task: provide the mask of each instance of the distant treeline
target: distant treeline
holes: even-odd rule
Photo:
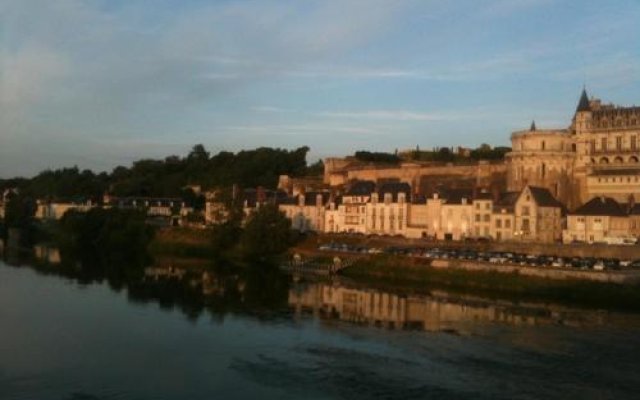
[[[37,198],[69,199],[92,197],[98,199],[106,192],[116,196],[136,196],[185,197],[185,185],[199,185],[205,189],[215,187],[225,187],[237,184],[243,187],[255,187],[276,188],[279,174],[295,176],[320,175],[324,169],[321,160],[308,167],[306,160],[309,147],[302,147],[292,150],[273,148],[261,148],[235,153],[223,151],[211,156],[202,145],[195,145],[186,157],[170,156],[163,159],[145,159],[134,162],[130,167],[118,166],[110,173],[95,173],[90,170],[80,170],[76,167],[45,171],[30,179],[23,178],[5,179],[0,180],[0,190],[11,188],[18,188],[22,196]]]
[[[468,152],[455,152],[451,149],[447,147],[431,150],[422,150],[418,147],[413,151],[405,152],[401,154],[395,153],[360,151],[355,151],[354,156],[358,161],[378,163],[396,164],[403,160],[414,161],[454,162],[462,162],[471,160],[475,161],[484,160],[502,160],[507,152],[511,151],[511,148],[498,146],[493,148],[487,144],[483,144],[477,148],[469,150]]]

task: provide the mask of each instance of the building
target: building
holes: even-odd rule
[[[534,185],[546,188],[571,209],[597,196],[611,197],[619,202],[627,202],[629,195],[640,196],[640,149],[638,141],[640,134],[640,107],[627,107],[604,104],[598,99],[589,99],[586,90],[583,90],[570,125],[565,129],[537,130],[534,123],[529,130],[512,133],[512,152],[507,155],[507,185],[509,190],[520,190],[527,185]]]
[[[38,201],[36,211],[34,217],[40,220],[60,220],[68,211],[73,210],[85,212],[98,205],[90,200],[85,201]]]
[[[327,225],[331,227],[331,232],[366,233],[367,206],[371,201],[377,185],[371,181],[357,181],[352,183],[347,191],[341,198],[341,203],[334,205],[333,209],[335,212],[330,213],[326,216],[330,219]]]
[[[561,240],[562,236],[564,207],[551,193],[548,189],[531,186],[526,186],[520,193],[515,203],[514,210],[514,239],[522,241],[533,241],[537,242],[550,243]]]
[[[372,193],[371,201],[365,205],[365,231],[370,234],[389,235],[399,235],[406,236],[408,209],[410,204],[411,188],[407,183],[386,183],[379,186],[376,192]]]
[[[634,205],[621,204],[611,197],[595,197],[572,212],[567,217],[567,227],[563,232],[563,243],[580,242],[592,243],[601,242],[615,244],[624,244],[625,240],[637,237],[637,230],[638,208]]]
[[[325,232],[325,209],[330,197],[330,192],[310,192],[308,193],[300,193],[296,196],[289,197],[280,202],[278,206],[281,211],[291,220],[291,228],[298,231],[303,232],[311,231],[316,232]]]

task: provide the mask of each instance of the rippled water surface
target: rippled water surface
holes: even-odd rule
[[[0,262],[0,399],[288,399],[423,399],[570,399],[637,399],[640,392],[640,325],[638,316],[532,305],[514,305],[474,299],[453,299],[441,294],[430,297],[400,295],[330,283],[291,283],[268,285],[261,280],[233,278],[234,285],[196,281],[167,284],[154,280],[148,287],[107,283],[82,283],[77,279],[39,272],[29,267],[9,266]]]

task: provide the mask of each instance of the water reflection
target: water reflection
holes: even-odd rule
[[[39,245],[33,248],[33,256],[27,264],[41,273],[59,275],[84,284],[107,282],[112,290],[119,291],[126,289],[128,300],[135,303],[157,302],[162,309],[179,309],[192,321],[198,320],[205,312],[219,319],[232,312],[271,318],[275,316],[288,317],[292,313],[295,317],[310,316],[325,321],[335,320],[390,329],[452,332],[466,334],[482,329],[486,324],[505,324],[513,326],[567,325],[579,327],[615,324],[640,326],[640,316],[593,310],[571,308],[554,304],[500,300],[436,291],[417,293],[383,290],[340,279],[317,281],[310,279],[293,279],[272,266],[256,266],[249,268],[216,265],[200,260],[157,259],[153,265],[146,267],[120,264],[112,265],[90,257],[67,252],[51,246]],[[25,257],[5,254],[8,264],[19,265],[25,262]]]

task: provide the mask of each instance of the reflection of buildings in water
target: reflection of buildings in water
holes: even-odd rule
[[[310,311],[320,317],[394,328],[414,329],[436,331],[454,328],[459,331],[465,331],[465,324],[475,324],[482,322],[504,323],[511,325],[523,325],[568,324],[572,325],[593,324],[597,325],[603,323],[602,315],[597,313],[573,312],[569,310],[549,308],[533,304],[516,305],[509,302],[492,301],[478,298],[453,298],[441,292],[435,292],[430,296],[400,295],[369,289],[357,289],[335,284],[312,283],[305,285],[298,285],[289,291],[289,304],[296,309],[296,314]]]
[[[59,249],[57,248],[44,245],[35,245],[33,249],[34,253],[34,256],[37,260],[44,261],[50,264],[56,265],[61,263],[61,258]]]

